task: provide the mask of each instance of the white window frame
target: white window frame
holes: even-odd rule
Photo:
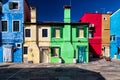
[[[61,32],[60,27],[55,27],[54,30],[54,38],[61,38]],[[59,37],[55,37],[56,33],[55,32],[56,29],[59,29],[60,33],[60,36]]]
[[[22,48],[22,43],[16,43],[16,48]],[[18,44],[20,44],[20,47],[17,47]]]
[[[9,4],[10,2],[17,3],[18,3],[18,9],[11,9],[10,10],[9,5],[8,3],[8,8],[10,11],[13,10],[19,10],[20,1],[10,1]]]
[[[15,32],[20,32],[20,20],[12,20],[12,32],[17,33]],[[13,22],[15,21],[19,21],[19,31],[13,31]]]
[[[0,24],[1,22],[1,27],[2,25],[2,21],[7,21],[7,31],[2,31],[2,26],[1,29],[2,34],[3,33],[7,33],[9,30],[8,23],[9,25],[8,20],[1,20]]]

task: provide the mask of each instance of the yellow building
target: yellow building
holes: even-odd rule
[[[24,42],[23,47],[24,45],[23,50],[23,62],[26,63],[39,63],[40,61],[40,56],[39,52],[40,52],[38,47],[37,38],[37,34],[38,36],[37,32],[36,19],[36,8],[35,7],[31,7],[31,23],[25,23],[24,28]]]
[[[110,18],[111,14],[102,14],[102,52],[103,56],[110,57]]]

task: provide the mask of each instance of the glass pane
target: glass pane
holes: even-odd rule
[[[60,30],[61,29],[57,28],[55,30],[55,36],[56,38],[60,38]]]
[[[13,24],[13,31],[19,31],[19,21],[14,21]]]
[[[79,29],[79,36],[80,38],[84,38],[84,29],[80,28]]]

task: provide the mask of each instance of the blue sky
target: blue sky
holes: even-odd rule
[[[71,21],[74,22],[78,21],[81,16],[86,12],[93,12],[97,11],[101,13],[110,11],[114,12],[120,8],[120,0],[71,0]],[[29,4],[33,6],[36,6],[37,8],[37,20],[40,21],[63,21],[63,10],[64,12],[63,7],[64,5],[68,5],[70,4],[70,0],[28,0]]]

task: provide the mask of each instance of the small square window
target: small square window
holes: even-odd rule
[[[28,52],[28,47],[23,47],[23,54],[27,54]]]
[[[10,10],[14,9],[18,9],[18,2],[9,2],[9,8]]]
[[[19,21],[13,21],[13,32],[19,32]]]
[[[30,35],[31,32],[30,29],[25,29],[25,37],[31,37],[31,33]]]
[[[2,21],[2,32],[7,32],[7,21]]]
[[[53,47],[55,48],[51,48],[51,56],[54,57],[59,57],[59,52],[60,54],[59,49],[60,48]]]
[[[21,44],[19,43],[17,43],[16,46],[17,48],[21,48]]]
[[[48,29],[42,29],[42,37],[48,37]]]

